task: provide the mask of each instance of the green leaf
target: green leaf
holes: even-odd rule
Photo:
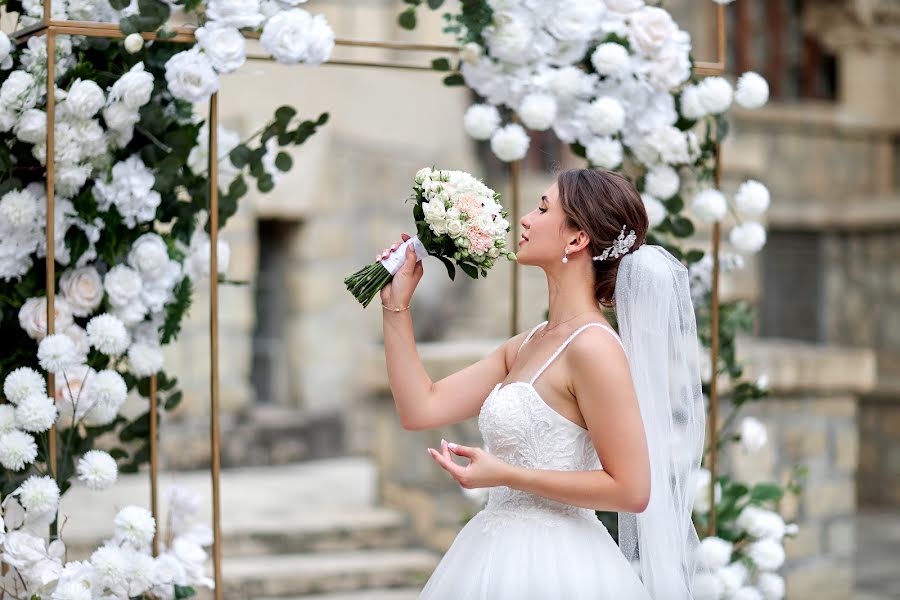
[[[431,64],[433,69],[437,71],[450,71],[451,67],[449,60],[446,58],[437,58],[432,60]]]
[[[766,501],[777,501],[781,499],[785,491],[777,484],[765,483],[761,483],[754,486],[751,492],[751,501],[763,502]]]
[[[177,407],[180,403],[183,396],[182,391],[179,390],[174,393],[168,397],[166,401],[164,406],[166,411],[172,410]]]
[[[264,193],[268,193],[274,189],[274,179],[270,175],[266,174],[265,175],[257,179],[257,187],[260,192]]]
[[[443,4],[444,0],[427,0],[427,3],[430,9],[435,10],[439,9]]]
[[[140,19],[139,15],[132,15],[121,19],[119,25],[120,29],[125,36],[142,31],[140,30]]]
[[[241,174],[233,180],[229,187],[228,196],[236,199],[244,196],[248,192],[248,187],[243,176]]]
[[[276,121],[282,123],[286,126],[289,121],[298,113],[293,107],[287,105],[283,105],[275,111],[275,117]]]
[[[275,161],[275,165],[280,171],[285,172],[291,169],[292,163],[292,158],[288,153],[284,152],[279,152],[276,156]]]
[[[684,202],[680,195],[676,195],[671,198],[663,202],[667,209],[671,213],[678,213],[683,210],[684,206]]]
[[[460,268],[470,277],[473,279],[478,279],[478,270],[475,266],[468,263],[458,263]]]
[[[444,85],[449,86],[460,86],[465,85],[465,81],[461,74],[456,73],[446,76],[443,80]]]
[[[181,600],[193,597],[197,594],[193,587],[188,586],[184,586],[174,585],[174,594],[175,600]]]
[[[112,458],[117,459],[125,459],[129,457],[128,453],[125,449],[117,447],[110,450],[109,453]]]
[[[448,275],[451,280],[455,280],[456,269],[454,265],[451,260],[444,256],[438,255],[437,258],[439,258],[446,268],[448,273]]]
[[[238,144],[229,154],[230,160],[234,166],[240,169],[247,165],[252,158],[253,154],[249,147],[244,144]]]
[[[130,5],[130,0],[109,0],[109,3],[112,8],[118,10],[122,10],[126,8]]]
[[[694,232],[694,227],[692,222],[687,218],[680,216],[676,216],[671,219],[671,228],[672,232],[675,236],[685,238],[691,236]]]
[[[409,30],[413,30],[416,26],[416,19],[415,8],[411,7],[401,13],[398,17],[398,24],[403,28]]]
[[[321,126],[326,124],[329,118],[329,114],[328,112],[320,114],[320,115],[315,122],[316,126]]]
[[[686,259],[689,264],[695,263],[701,260],[705,256],[705,252],[701,250],[689,250],[686,255]]]

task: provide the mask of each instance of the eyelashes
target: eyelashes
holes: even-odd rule
[[[547,209],[538,207],[540,208],[537,209],[543,214],[543,213],[547,212]]]

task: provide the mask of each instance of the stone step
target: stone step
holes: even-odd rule
[[[421,592],[421,588],[395,588],[391,589],[382,589],[364,590],[353,592],[341,592],[276,598],[275,597],[260,598],[256,600],[417,600]]]
[[[349,598],[366,598],[365,593],[375,593],[366,590],[381,590],[394,587],[402,588],[421,587],[437,564],[439,557],[431,551],[415,549],[401,550],[372,550],[232,558],[223,559],[224,596],[230,600],[257,600],[262,597],[287,598],[305,594],[321,594],[354,592],[361,595]],[[387,600],[390,596],[381,595],[378,600]]]

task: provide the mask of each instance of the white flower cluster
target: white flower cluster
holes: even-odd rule
[[[506,236],[511,224],[505,219],[506,211],[497,201],[495,192],[469,174],[461,171],[423,169],[417,172],[415,180],[417,191],[421,191],[424,219],[435,236],[449,235],[457,249],[453,255],[454,260],[468,260],[489,269],[501,255],[513,260],[514,254],[506,250]]]
[[[763,225],[753,219],[761,218],[770,205],[770,194],[765,185],[755,180],[747,180],[740,185],[734,196],[734,212],[742,221],[733,226],[729,235],[729,241],[740,253],[753,254],[762,249],[766,242],[766,231]],[[723,220],[728,212],[728,202],[724,194],[716,189],[707,188],[699,190],[694,196],[691,205],[692,212],[701,222],[710,223]]]
[[[0,536],[1,558],[9,570],[0,580],[0,587],[8,596],[19,598],[41,597],[56,600],[89,600],[93,598],[126,598],[147,596],[168,600],[174,600],[174,586],[203,586],[212,589],[213,583],[206,573],[208,555],[205,549],[212,543],[212,532],[207,526],[194,524],[198,502],[192,492],[178,488],[169,491],[169,517],[167,534],[157,557],[151,554],[150,547],[157,526],[148,509],[136,506],[125,506],[114,518],[114,535],[92,553],[88,560],[65,562],[65,545],[59,539],[50,543],[37,531],[53,519],[59,504],[59,489],[52,478],[32,476],[2,502],[4,526]],[[85,474],[89,486],[95,478],[109,480],[110,465],[99,466],[112,458],[87,454],[79,465],[79,472]]]

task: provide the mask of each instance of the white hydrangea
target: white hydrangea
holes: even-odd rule
[[[742,421],[740,427],[740,441],[745,450],[749,452],[757,452],[764,447],[767,442],[767,431],[765,425],[760,421],[753,417],[745,417]]]
[[[219,88],[219,81],[208,56],[197,47],[180,52],[172,56],[165,64],[165,75],[169,90],[175,97],[195,104],[208,101],[212,94],[217,92]]]
[[[585,114],[588,126],[593,133],[603,136],[611,135],[620,131],[624,125],[626,116],[625,109],[619,101],[611,97],[605,96],[597,99],[588,105]]]
[[[119,511],[114,520],[115,533],[114,540],[117,544],[125,544],[138,551],[148,548],[152,542],[156,526],[152,514],[145,508],[138,506],[126,506]]]
[[[16,407],[11,404],[0,404],[0,435],[13,431],[16,427]]]
[[[18,404],[15,411],[15,417],[17,426],[25,431],[35,433],[41,433],[47,431],[55,424],[57,416],[57,411],[54,400],[43,394],[35,394],[27,397]]]
[[[623,78],[631,72],[631,59],[627,49],[618,43],[607,42],[599,44],[591,56],[591,62],[598,74],[616,78]]]
[[[463,118],[463,125],[465,130],[468,135],[477,140],[488,140],[497,131],[501,123],[501,118],[498,110],[495,106],[487,104],[473,104],[466,111]]]
[[[756,585],[761,592],[765,600],[782,600],[785,595],[785,582],[782,576],[775,573],[764,572],[759,574]]]
[[[694,196],[691,207],[692,211],[700,221],[707,223],[711,223],[722,220],[727,212],[727,202],[724,196],[720,191],[713,189],[705,189],[700,191]]]
[[[65,334],[60,333],[45,337],[39,344],[37,354],[40,366],[47,372],[56,373],[60,373],[77,364],[79,357],[75,343]]]
[[[731,556],[733,549],[732,543],[715,536],[711,536],[703,539],[697,549],[697,557],[700,564],[706,568],[714,571],[726,566],[731,562]]]
[[[97,372],[87,384],[88,401],[90,408],[85,415],[85,419],[89,424],[101,426],[111,423],[116,417],[127,396],[127,386],[121,375],[115,371],[107,369]]]
[[[741,75],[737,82],[736,90],[734,94],[734,99],[741,107],[749,109],[755,109],[765,105],[769,97],[769,87],[767,81],[760,75],[752,71],[748,71]]]
[[[60,277],[59,290],[68,302],[74,316],[85,317],[89,315],[101,305],[104,293],[103,280],[96,268],[92,266],[66,270]]]
[[[744,216],[757,216],[762,214],[768,209],[770,202],[770,195],[769,191],[765,185],[758,181],[750,179],[742,183],[735,195],[735,205],[738,212]]]
[[[743,253],[752,254],[757,252],[766,244],[766,230],[761,224],[754,222],[745,222],[735,226],[731,231],[729,237],[730,243],[738,250]]]
[[[675,195],[678,191],[680,186],[680,179],[676,170],[667,165],[657,165],[650,169],[646,174],[644,187],[646,192],[652,196],[662,199],[668,199]]]
[[[130,342],[129,336],[125,326],[119,318],[107,313],[93,317],[87,324],[86,331],[90,345],[102,353],[111,356],[116,356],[125,352]]]
[[[90,450],[81,457],[78,462],[76,467],[78,478],[86,484],[88,488],[99,491],[109,488],[117,479],[118,471],[116,462],[110,454],[101,450]]]
[[[511,123],[497,130],[491,137],[490,143],[493,153],[501,160],[505,162],[510,162],[524,158],[528,150],[530,139],[523,127],[515,123]]]
[[[611,137],[598,137],[591,141],[586,148],[586,155],[591,164],[606,169],[614,169],[620,165],[623,157],[623,149],[621,143],[617,140]]]
[[[141,292],[142,282],[140,275],[137,271],[124,264],[118,264],[108,271],[104,280],[104,287],[109,298],[110,303],[116,307],[122,307],[130,304],[139,298]]]
[[[747,547],[747,554],[756,566],[763,571],[773,571],[778,569],[784,564],[785,554],[783,547],[779,542],[771,539],[762,539],[754,542]]]
[[[708,114],[720,114],[726,111],[730,107],[733,96],[733,90],[731,85],[725,78],[718,76],[712,76],[706,78],[698,84],[697,89],[700,103],[704,106]]]
[[[656,227],[663,222],[667,212],[665,207],[660,200],[646,193],[640,195],[645,209],[648,215],[649,227]]]
[[[37,446],[32,436],[24,432],[18,430],[14,430],[0,435],[0,463],[6,469],[13,471],[20,471],[30,464],[36,459],[38,450]]]
[[[106,99],[103,91],[96,82],[89,80],[82,80],[78,78],[71,84],[63,104],[65,111],[74,117],[82,119],[90,119],[104,106]]]
[[[538,131],[543,131],[549,129],[556,117],[558,108],[556,99],[552,95],[541,93],[534,93],[526,96],[523,100],[519,109],[518,113],[524,125],[530,129]],[[499,124],[499,113],[496,120]]]
[[[32,395],[42,395],[46,394],[46,381],[44,377],[35,370],[29,367],[19,367],[8,374],[4,381],[3,394],[7,401],[15,405]]]
[[[57,512],[60,494],[59,488],[55,480],[48,476],[38,476],[34,475],[21,484],[12,494],[18,496],[22,507],[28,512],[37,515],[44,515]]]
[[[131,371],[138,377],[147,377],[157,373],[162,369],[164,360],[162,350],[158,346],[142,343],[133,343],[128,351],[128,358]]]
[[[207,56],[215,69],[220,73],[230,73],[241,67],[246,60],[246,40],[237,28],[211,20],[203,26],[195,30],[195,36],[200,47]]]
[[[128,159],[116,163],[112,169],[112,182],[97,179],[94,188],[94,194],[100,210],[105,211],[114,204],[128,227],[134,227],[139,223],[151,221],[155,218],[157,208],[161,202],[160,193],[152,189],[155,182],[155,175],[142,161],[138,154],[133,154]]]

